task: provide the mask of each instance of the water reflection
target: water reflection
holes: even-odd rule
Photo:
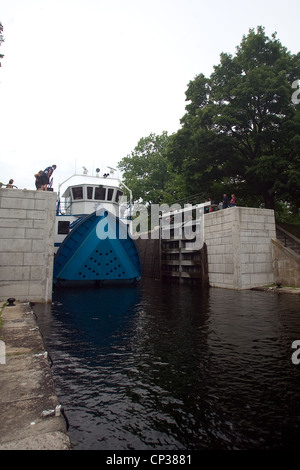
[[[300,366],[294,366],[291,361],[291,344],[296,339],[300,339],[299,296],[281,296],[252,291],[240,292],[217,289],[201,290],[186,286],[165,286],[160,283],[144,282],[140,286],[94,290],[55,292],[51,310],[42,305],[35,308],[47,347],[54,361],[53,371],[59,396],[68,414],[71,439],[77,449],[147,449],[180,450],[207,449],[262,449],[299,448],[299,428]]]

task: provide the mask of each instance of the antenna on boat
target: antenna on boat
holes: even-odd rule
[[[106,168],[109,168],[110,172],[110,174],[114,175],[113,174],[116,172],[114,171],[118,171],[116,169],[109,166]]]

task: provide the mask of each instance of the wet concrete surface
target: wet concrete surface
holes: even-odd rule
[[[63,414],[62,409],[57,397],[51,371],[49,356],[45,350],[42,336],[37,326],[35,317],[28,303],[19,303],[15,302],[13,306],[1,306],[0,315],[0,444],[0,450],[70,450],[71,446],[67,431],[67,422]]]

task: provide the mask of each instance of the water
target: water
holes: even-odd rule
[[[249,291],[241,292],[218,289],[201,289],[188,286],[164,285],[158,282],[148,281],[134,287],[55,291],[51,308],[41,305],[34,306],[44,341],[54,363],[52,369],[60,402],[64,408],[70,424],[69,433],[74,449],[129,450],[277,449],[300,449],[300,367],[292,363],[292,342],[300,338],[300,296]]]

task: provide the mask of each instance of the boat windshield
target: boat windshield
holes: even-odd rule
[[[84,186],[74,186],[70,188],[71,195],[73,201],[84,200],[109,201],[113,202],[120,203],[121,199],[124,194],[124,192],[118,188],[106,187],[102,185],[96,186],[88,186],[82,185]]]

